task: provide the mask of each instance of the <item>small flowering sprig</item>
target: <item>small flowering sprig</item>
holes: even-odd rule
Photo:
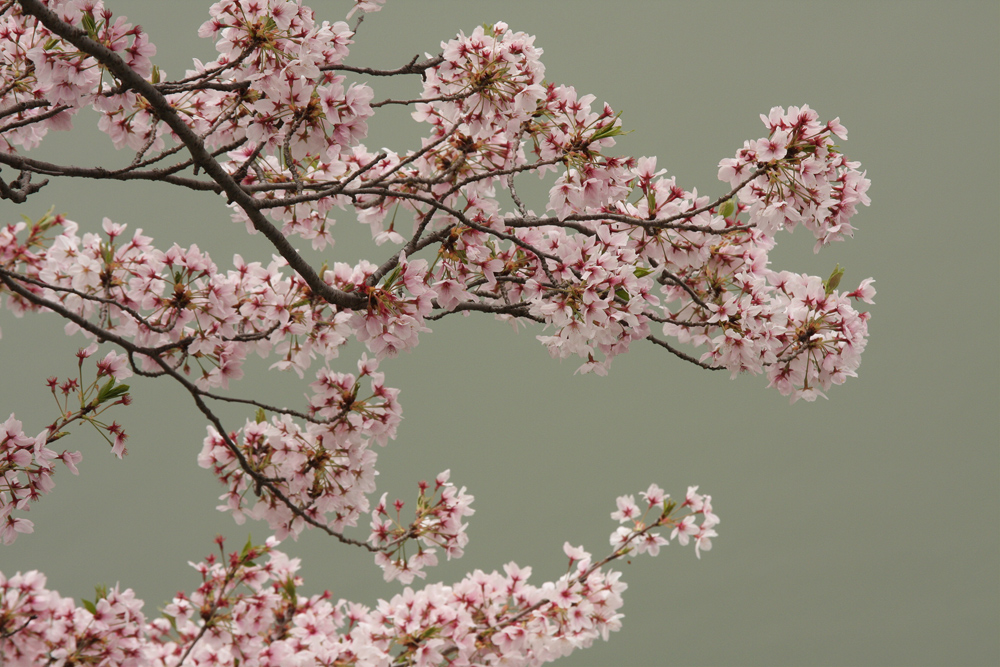
[[[454,586],[439,589],[436,585],[414,592],[408,589],[387,604],[379,604],[376,617],[386,625],[392,623],[398,641],[404,649],[399,658],[425,659],[428,664],[445,663],[446,660],[503,663],[506,659],[514,664],[541,664],[565,655],[580,647],[589,646],[595,638],[608,639],[610,632],[621,629],[622,594],[627,587],[620,579],[621,572],[607,571],[602,568],[634,551],[655,556],[667,540],[650,532],[659,525],[674,528],[670,537],[685,546],[694,537],[697,555],[710,549],[720,519],[712,512],[711,497],[697,493],[698,487],[689,487],[684,501],[679,506],[654,484],[642,493],[647,505],[641,516],[633,496],[623,496],[617,499],[618,510],[612,516],[622,522],[633,521],[633,528],[622,527],[610,537],[615,550],[596,563],[589,552],[565,542],[563,550],[569,559],[567,573],[554,582],[546,582],[540,588],[530,585],[531,567],[519,568],[514,562],[504,566],[505,574],[477,571]],[[643,519],[652,510],[660,515],[648,524]],[[456,606],[466,612],[456,617],[446,606]],[[687,515],[674,516],[674,511],[687,509]],[[398,639],[399,632],[406,631],[403,642]],[[701,525],[695,525],[698,516],[702,517]]]
[[[429,331],[423,324],[424,318],[430,313],[436,293],[425,282],[428,265],[426,260],[408,261],[401,253],[397,265],[387,277],[377,286],[369,285],[370,276],[354,287],[367,298],[367,308],[363,311],[355,311],[347,323],[355,333],[357,339],[365,343],[369,350],[381,357],[394,356],[401,351],[411,349],[417,345],[419,333]]]
[[[202,577],[202,584],[190,595],[179,593],[164,609],[164,618],[152,625],[164,629],[165,620],[176,635],[156,648],[160,659],[170,660],[168,656],[180,656],[179,665],[191,658],[197,665],[224,643],[236,662],[253,661],[252,651],[260,649],[254,642],[234,641],[242,635],[251,634],[251,628],[266,629],[275,636],[287,627],[297,603],[296,589],[303,581],[294,574],[298,566],[298,559],[291,560],[273,548],[278,544],[277,538],[270,538],[262,545],[254,545],[250,538],[239,552],[225,553],[225,539],[219,536],[215,540],[219,550],[219,557],[210,554],[203,562],[193,565]],[[265,556],[270,556],[269,562],[261,565],[257,562]]]
[[[784,332],[774,336],[780,346],[776,351],[777,358],[767,371],[772,385],[785,395],[791,395],[792,403],[799,398],[814,400],[832,385],[841,384],[849,377],[855,377],[867,340],[869,312],[858,313],[852,306],[850,298],[871,303],[875,292],[871,279],[866,279],[852,292],[842,294],[835,289],[844,271],[838,267],[826,282],[815,276],[798,275],[787,272],[775,273],[769,278],[787,305],[783,310],[789,315]]]
[[[34,22],[17,3],[6,3],[0,22],[0,35],[4,40],[3,56],[0,60],[0,77],[6,85],[0,90],[0,117],[13,116],[8,126],[0,126],[0,152],[14,152],[18,146],[28,151],[37,146],[49,129],[71,129],[71,117],[83,106],[89,105],[118,117],[111,124],[119,127],[129,123],[129,112],[134,113],[137,106],[147,106],[133,93],[121,93],[113,74],[101,62]],[[83,31],[90,40],[118,56],[138,75],[147,79],[155,78],[151,58],[157,51],[140,27],[127,24],[123,16],[113,20],[113,13],[99,0],[85,2],[50,0],[48,9],[57,13],[60,20]],[[108,124],[102,121],[102,128],[114,137]],[[46,98],[49,104],[32,104],[37,100]],[[110,74],[110,78],[109,87],[102,79]]]
[[[61,383],[54,377],[46,381],[60,410],[60,418],[49,427],[53,440],[64,436],[63,428],[74,421],[83,421],[91,424],[111,446],[112,453],[120,459],[127,454],[125,443],[128,437],[122,426],[115,422],[108,424],[97,418],[114,405],[131,405],[130,386],[119,382],[133,375],[126,356],[110,350],[103,359],[96,362],[97,372],[94,380],[85,386],[83,382],[83,362],[97,351],[98,345],[94,343],[77,351],[79,377],[75,379],[68,379]],[[71,409],[69,403],[72,396],[79,402],[79,409]]]
[[[387,493],[383,495],[372,514],[370,544],[380,549],[375,556],[375,562],[382,568],[386,582],[396,579],[407,585],[416,577],[425,578],[424,567],[437,565],[436,546],[444,549],[448,559],[461,557],[468,540],[462,518],[475,513],[471,506],[473,496],[449,483],[450,470],[445,470],[436,477],[434,489],[428,494],[429,483],[420,481],[414,520],[405,526],[400,518],[404,502],[397,499],[393,504],[396,517],[392,519],[386,507]],[[410,540],[417,540],[417,553],[407,556],[406,547]]]
[[[352,658],[353,650],[360,654],[372,643],[370,637],[354,639],[349,633],[368,612],[367,608],[341,600],[335,607],[329,601],[329,592],[307,597],[298,593],[303,581],[299,575],[300,561],[278,550],[279,540],[271,536],[263,545],[255,545],[249,539],[241,551],[225,554],[223,538],[218,537],[220,556],[209,555],[203,562],[190,564],[201,574],[202,584],[191,594],[180,593],[164,608],[163,617],[147,624],[146,664],[157,667],[171,665],[215,666],[249,664],[270,667],[301,663],[354,665],[362,663]],[[340,630],[349,621],[348,633]]]
[[[114,405],[130,405],[129,385],[118,382],[132,374],[123,357],[112,351],[97,363],[98,371],[94,380],[83,386],[83,362],[97,350],[96,344],[77,351],[79,376],[61,381],[54,377],[46,382],[59,408],[59,417],[35,437],[25,436],[21,423],[13,414],[0,425],[0,539],[5,545],[14,542],[18,534],[33,532],[33,521],[12,515],[14,511],[29,511],[29,502],[35,502],[54,488],[54,461],[61,461],[74,476],[79,474],[77,465],[82,459],[82,453],[65,450],[58,454],[48,446],[68,434],[67,427],[76,422],[90,423],[111,446],[111,452],[120,459],[126,454],[125,443],[128,436],[118,422],[105,423],[99,417]]]
[[[345,18],[345,20],[349,20],[356,12],[361,11],[362,15],[359,20],[366,14],[373,13],[381,11],[382,7],[386,0],[352,0],[356,4],[350,11]]]
[[[460,131],[473,141],[489,139],[491,143],[500,143],[495,135],[516,136],[521,124],[529,120],[536,109],[537,101],[544,98],[545,89],[542,85],[544,67],[539,58],[541,51],[534,46],[534,36],[509,30],[506,23],[498,22],[492,25],[477,26],[468,37],[462,33],[455,39],[442,43],[443,62],[425,73],[423,90],[424,98],[432,101],[417,104],[413,117],[420,122],[428,122],[440,128],[460,125]]]
[[[669,544],[669,540],[675,539],[685,547],[694,538],[696,555],[700,560],[700,552],[711,550],[711,538],[717,536],[714,526],[718,525],[719,519],[712,511],[711,496],[699,494],[697,486],[689,487],[684,501],[679,505],[653,483],[646,491],[639,493],[645,501],[645,509],[640,509],[632,495],[622,496],[617,499],[617,511],[610,516],[623,524],[631,522],[631,527],[623,525],[611,534],[610,542],[616,549],[616,554],[624,555],[633,551],[639,554],[648,553],[652,556],[658,555],[660,547]],[[669,539],[651,531],[660,526],[672,529]],[[688,510],[684,516],[674,516],[674,510]],[[648,520],[649,512],[658,513],[657,517]],[[701,524],[696,523],[700,516]]]

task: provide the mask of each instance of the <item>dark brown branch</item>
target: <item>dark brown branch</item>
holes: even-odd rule
[[[113,171],[114,174],[123,173],[128,173],[136,169],[154,164],[186,148],[181,144],[169,149],[162,151],[159,155],[122,169]],[[192,166],[193,162],[190,158],[188,159],[160,169],[165,176],[174,174]],[[214,157],[237,148],[247,141],[244,139],[235,140],[225,145],[213,150],[211,154]],[[221,187],[214,183],[213,191],[221,193]],[[164,182],[172,182],[165,180],[164,178]]]
[[[659,267],[661,274],[657,281],[662,285],[669,283],[682,288],[687,292],[696,303],[704,309],[708,310],[707,304],[695,293],[693,289],[677,276],[670,272],[664,267]]]
[[[0,119],[16,114],[29,109],[51,106],[51,103],[45,99],[34,99],[32,100],[24,101],[0,111]]]
[[[0,178],[0,199],[8,199],[16,203],[24,203],[30,195],[36,192],[50,182],[46,179],[37,183],[31,183],[31,172],[27,170],[22,170],[16,180],[12,181],[9,185]]]
[[[431,98],[418,98],[406,100],[401,100],[387,99],[370,105],[373,109],[388,105],[408,105],[420,103],[424,103],[442,101],[455,101],[467,98],[477,91],[470,90],[467,92]]]
[[[223,190],[217,183],[193,178],[177,176],[170,173],[176,168],[168,168],[144,171],[112,171],[102,167],[79,167],[58,165],[14,154],[0,152],[0,163],[16,168],[50,176],[61,176],[121,181],[136,180],[150,180],[161,181],[199,191],[211,191],[219,193]],[[176,170],[184,169],[179,164]]]
[[[14,628],[0,632],[0,640],[8,639],[26,628],[30,623],[39,617],[35,614],[31,614],[22,624]],[[5,9],[0,11],[1,14]]]
[[[471,221],[461,212],[448,206],[437,200],[411,193],[397,192],[390,191],[389,196],[399,199],[409,199],[423,203],[448,214],[458,220],[464,225],[490,235],[507,240],[536,256],[542,269],[553,284],[558,283],[551,274],[543,259],[551,259],[556,262],[560,261],[558,257],[536,249],[530,244],[512,235],[504,233]],[[383,194],[380,190],[370,191],[359,189],[353,194]]]
[[[430,244],[425,244],[421,246],[419,240],[433,216],[436,209],[432,209],[421,215],[422,218],[415,231],[413,236],[403,248],[402,253],[407,258],[417,251],[418,247],[423,247]],[[399,261],[399,254],[394,254],[387,259],[375,272],[366,279],[366,284],[373,286],[398,265]],[[446,229],[432,236],[440,241],[447,237],[447,232],[450,232],[451,226]]]
[[[544,324],[546,320],[534,316],[528,313],[528,304],[524,303],[509,304],[497,305],[474,302],[462,302],[451,310],[440,312],[429,316],[424,319],[431,321],[439,320],[447,316],[461,312],[468,311],[474,311],[495,314],[508,314],[520,318],[531,320],[540,324]],[[440,309],[440,307],[435,301],[435,307]]]
[[[136,311],[130,307],[116,300],[85,293],[73,288],[54,285],[9,271],[0,267],[0,275],[45,289],[72,294],[86,300],[117,308],[125,312],[142,325],[156,333],[167,333],[172,327],[163,327],[151,324]]]
[[[312,202],[322,198],[342,194],[349,183],[372,168],[381,160],[388,156],[382,151],[370,161],[344,180],[331,183],[325,182],[312,185],[308,183],[288,183],[276,184],[272,187],[248,187],[247,190],[253,192],[266,192],[272,190],[287,190],[315,189],[311,194],[299,195],[269,199],[256,199],[252,200],[257,211],[290,206],[300,203]],[[245,166],[249,167],[249,159],[240,167],[241,171]]]
[[[62,112],[72,108],[64,105],[59,105],[43,113],[33,116],[28,117],[18,121],[14,121],[0,128],[0,135],[15,129],[46,120]],[[46,104],[38,106],[48,106],[48,102]]]

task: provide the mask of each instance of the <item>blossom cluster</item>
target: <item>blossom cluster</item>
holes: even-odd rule
[[[542,50],[534,46],[534,37],[521,32],[512,32],[505,23],[499,22],[491,26],[477,26],[468,37],[461,32],[456,39],[441,43],[443,62],[429,71],[423,82],[423,98],[431,101],[418,103],[413,114],[414,120],[430,123],[443,132],[454,125],[462,125],[463,134],[467,133],[471,140],[489,143],[504,143],[501,138],[512,139],[520,133],[522,123],[530,121],[540,100],[544,98],[544,67],[540,60]]]
[[[720,162],[719,179],[736,185],[757,166],[765,167],[739,195],[753,224],[769,235],[783,228],[791,230],[800,222],[817,237],[816,252],[825,244],[852,236],[854,229],[848,220],[856,213],[858,204],[869,205],[870,201],[866,193],[871,183],[857,169],[861,163],[849,161],[835,146],[832,136],[847,140],[847,130],[837,118],[822,124],[814,109],[804,107],[772,108],[769,115],[760,117],[769,129],[769,136],[752,142],[748,141],[735,157]]]
[[[54,452],[46,447],[48,434],[47,430],[35,437],[27,437],[22,429],[22,423],[12,415],[0,426],[0,474],[0,537],[5,545],[15,541],[18,533],[31,533],[34,527],[33,521],[12,515],[14,510],[27,510],[29,502],[48,492],[54,486],[52,461],[56,456]],[[79,460],[79,452],[72,454],[63,453],[68,466],[76,473],[75,463]]]
[[[284,270],[285,261],[277,256],[266,266],[234,255],[233,268],[223,274],[207,254],[194,245],[184,249],[176,245],[161,252],[139,228],[127,242],[122,240],[127,227],[104,219],[105,239],[90,232],[78,237],[78,224],[59,215],[47,215],[29,227],[24,221],[0,228],[0,268],[27,279],[23,288],[81,317],[94,319],[105,331],[130,340],[189,372],[193,363],[199,367],[198,382],[203,387],[228,387],[230,380],[242,378],[242,365],[250,354],[279,356],[274,367],[295,370],[301,376],[317,358],[330,362],[351,336],[363,341],[380,359],[416,345],[425,315],[430,312],[434,292],[423,283],[425,261],[401,259],[395,271],[377,285],[369,286],[366,281],[377,268],[367,261],[353,267],[338,262],[323,277],[330,285],[363,294],[369,308],[360,311],[340,310],[312,294],[302,278]],[[19,293],[9,291],[8,305],[17,314],[45,309]],[[161,370],[150,354],[139,354],[143,371]],[[62,231],[50,239],[45,236],[57,229]],[[80,325],[70,325],[70,332],[79,330]]]
[[[212,5],[209,20],[200,27],[199,37],[214,38],[219,58],[198,66],[186,76],[208,80],[223,70],[232,83],[247,84],[234,91],[195,90],[177,100],[178,108],[192,110],[194,127],[210,137],[214,146],[245,138],[257,149],[276,152],[282,159],[297,160],[309,154],[337,160],[342,149],[367,134],[366,118],[373,113],[368,103],[373,94],[369,87],[362,85],[344,87],[345,78],[323,69],[340,63],[347,54],[352,34],[345,22],[316,23],[311,9],[296,2],[273,0],[266,2],[240,2],[236,0],[223,0]]]
[[[693,538],[698,549],[709,550],[719,518],[712,514],[710,499],[691,488],[680,508],[688,513],[674,517],[677,505],[655,484],[642,494],[653,517],[648,526],[634,519],[632,528],[622,527],[610,536],[614,552],[597,562],[581,547],[564,544],[569,568],[560,578],[537,586],[529,583],[533,568],[507,563],[501,572],[474,571],[453,585],[431,584],[420,590],[410,588],[371,607],[342,599],[332,604],[330,594],[299,595],[304,580],[296,574],[301,562],[279,550],[276,537],[257,547],[248,541],[241,551],[225,554],[222,538],[217,538],[220,554],[193,565],[202,581],[191,594],[178,593],[157,619],[147,620],[131,589],[98,590],[97,598],[80,606],[45,587],[45,576],[35,571],[6,578],[0,573],[0,658],[13,665],[41,664],[50,659],[72,664],[235,666],[442,664],[497,664],[540,665],[567,655],[621,628],[622,594],[627,586],[607,564],[630,553],[655,555],[669,540],[649,531],[660,525],[672,530],[671,537],[684,546]],[[452,491],[445,473],[436,480],[437,491],[446,490],[436,507],[459,517],[467,511],[467,495]],[[624,522],[639,512],[631,495],[617,499],[619,510],[611,516]],[[440,512],[430,514],[446,523]]]
[[[138,99],[134,93],[115,93],[104,79],[108,72],[97,60],[63,40],[29,16],[24,15],[16,3],[8,4],[0,19],[0,76],[5,84],[0,90],[0,119],[11,117],[13,121],[1,129],[0,151],[10,152],[19,147],[28,150],[37,147],[50,129],[65,130],[72,128],[72,118],[82,107],[91,106],[107,115],[126,104],[132,112],[137,111]],[[122,16],[113,21],[113,13],[104,6],[103,0],[49,0],[46,4],[65,24],[83,29],[91,39],[119,56],[138,75],[148,78],[153,76],[152,57],[157,50],[140,27],[128,24]],[[137,136],[149,120],[148,114],[139,114],[135,128]],[[100,128],[110,133],[112,128],[103,117]],[[38,100],[47,100],[48,104],[38,104]]]
[[[359,364],[359,376],[320,370],[317,381],[311,384],[314,394],[309,401],[322,421],[308,422],[303,428],[288,414],[264,420],[262,413],[256,421],[248,420],[243,428],[225,438],[211,427],[197,462],[204,468],[210,468],[227,487],[220,510],[232,512],[234,519],[241,525],[247,516],[257,520],[265,520],[281,540],[288,534],[297,537],[310,521],[341,531],[348,526],[355,526],[360,515],[369,510],[367,495],[375,491],[376,455],[370,446],[374,442],[383,446],[394,435],[401,418],[396,389],[386,388],[374,361],[363,358]],[[367,398],[359,397],[360,379],[366,376],[371,380],[372,394]],[[256,499],[252,507],[246,507],[251,490]]]
[[[23,574],[18,573],[9,578],[0,573],[0,661],[12,667],[27,667],[46,664],[100,664],[127,667],[143,667],[149,664],[146,659],[148,638],[145,629],[145,618],[141,611],[144,602],[136,599],[132,589],[121,590],[117,587],[99,592],[96,602],[85,601],[82,606],[77,606],[74,601],[46,588],[46,576],[33,570]]]
[[[633,495],[622,496],[617,499],[617,509],[610,517],[624,524],[632,521],[632,528],[622,524],[611,537],[611,544],[619,549],[634,548],[638,554],[648,553],[652,556],[658,555],[660,547],[669,544],[672,538],[684,546],[694,539],[696,555],[699,559],[701,551],[712,550],[711,538],[717,536],[714,527],[720,523],[719,517],[712,512],[712,496],[699,494],[697,486],[689,487],[684,500],[680,505],[682,509],[687,508],[689,513],[678,520],[671,521],[671,514],[678,505],[658,486],[653,484],[645,491],[640,493],[647,506],[643,509],[637,504]],[[657,533],[649,532],[649,528],[665,524],[673,525],[669,539]],[[659,513],[659,517],[649,526],[647,518],[650,512]],[[635,540],[634,547],[629,546]],[[700,515],[701,523],[697,523]]]
[[[413,116],[432,128],[419,151],[372,154],[363,144],[373,91],[363,84],[351,85],[335,69],[349,53],[351,34],[344,23],[317,24],[310,9],[288,1],[243,3],[216,2],[200,34],[214,38],[221,57],[188,73],[186,90],[165,95],[208,146],[231,147],[221,165],[248,189],[285,235],[298,234],[320,249],[332,242],[332,208],[353,208],[378,243],[405,243],[396,218],[399,209],[413,212],[414,243],[436,245],[436,261],[413,260],[411,248],[382,265],[335,266],[335,287],[366,297],[369,309],[304,314],[264,341],[269,321],[250,322],[215,308],[207,315],[256,340],[202,340],[191,349],[215,368],[203,368],[207,386],[227,386],[250,349],[275,345],[287,351],[279,366],[303,372],[307,356],[333,354],[316,340],[311,323],[339,321],[338,342],[355,336],[380,357],[413,347],[431,310],[482,309],[508,318],[529,315],[553,331],[538,337],[554,356],[584,358],[580,371],[607,373],[611,360],[638,339],[653,338],[654,327],[683,343],[710,347],[701,360],[736,372],[769,373],[772,385],[794,400],[822,395],[815,391],[854,373],[866,338],[866,317],[834,291],[837,315],[796,307],[767,260],[776,233],[804,223],[824,244],[854,233],[849,219],[867,199],[868,181],[831,141],[847,134],[839,118],[823,124],[809,107],[776,108],[762,118],[771,133],[720,163],[720,178],[733,184],[736,198],[716,205],[656,170],[656,158],[618,158],[603,155],[621,132],[621,120],[607,104],[595,111],[593,95],[579,96],[571,86],[543,85],[544,68],[533,38],[498,23],[442,44],[441,62],[425,70],[423,97]],[[539,218],[525,209],[504,213],[496,195],[498,183],[515,194],[513,175],[561,170],[546,205],[556,218]],[[74,256],[75,283],[97,286],[97,249]],[[168,251],[207,278],[213,265],[194,249]],[[307,285],[295,275],[277,299],[302,297]],[[233,202],[233,216],[254,231],[253,212]],[[400,281],[373,284],[396,266],[406,269]],[[132,252],[147,252],[144,240],[133,240]],[[837,332],[818,345],[813,336],[824,331]],[[208,85],[212,81],[233,83],[234,89]],[[398,289],[405,284],[410,298],[400,299]],[[535,162],[526,159],[527,147],[534,146]],[[862,287],[871,302],[870,278]]]
[[[580,371],[606,373],[613,356],[628,350],[631,341],[649,337],[654,323],[680,342],[711,346],[702,358],[733,372],[771,373],[772,385],[794,400],[824,395],[816,391],[855,373],[867,334],[866,317],[835,291],[820,309],[795,307],[767,259],[777,231],[794,229],[795,224],[771,224],[776,209],[811,228],[824,244],[853,233],[848,221],[860,204],[868,205],[868,182],[832,143],[831,136],[847,137],[839,119],[821,125],[810,108],[773,109],[764,119],[773,137],[748,143],[735,160],[723,160],[719,176],[735,187],[739,198],[718,206],[656,170],[656,158],[615,158],[602,155],[620,132],[620,118],[605,104],[600,111],[592,110],[593,96],[579,96],[572,87],[549,85],[529,121],[520,116],[522,96],[537,94],[539,52],[531,40],[496,23],[492,32],[482,29],[442,45],[445,62],[431,71],[423,93],[433,101],[419,106],[413,117],[434,124],[434,137],[452,137],[440,147],[429,140],[411,172],[410,180],[429,178],[428,163],[466,175],[448,190],[433,190],[446,202],[466,198],[461,217],[437,215],[452,226],[448,242],[442,244],[432,286],[439,289],[439,304],[450,311],[472,301],[499,309],[518,302],[554,331],[538,337],[555,357],[579,356],[586,360]],[[526,164],[522,145],[510,147],[510,141],[531,138],[538,160],[530,166],[539,174],[563,164],[563,172],[552,186],[547,207],[557,218],[540,219],[527,212],[501,214],[493,182],[512,183],[489,175],[488,168],[516,169]],[[874,291],[870,279],[845,296],[871,301]],[[454,153],[454,147],[492,157],[489,166]],[[482,109],[494,109],[495,125],[483,124]],[[454,82],[457,72],[467,72],[463,85]],[[453,102],[448,95],[469,95]],[[774,383],[778,374],[791,381]]]

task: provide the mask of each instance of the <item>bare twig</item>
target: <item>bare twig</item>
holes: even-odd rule
[[[422,76],[426,70],[434,67],[444,62],[444,57],[440,55],[419,63],[416,62],[419,56],[414,56],[412,60],[406,65],[400,68],[393,70],[383,70],[361,67],[355,67],[341,64],[337,65],[324,66],[319,69],[322,71],[346,71],[373,76],[384,76],[386,77],[407,74],[418,74]]]
[[[26,201],[29,196],[48,184],[48,178],[38,183],[31,183],[31,172],[27,170],[22,170],[16,180],[12,181],[9,185],[0,178],[0,199],[8,199],[16,203],[22,203]]]
[[[725,367],[708,365],[678,350],[665,341],[653,335],[648,335],[646,339],[657,345],[666,349],[672,354],[682,359],[707,370],[717,371],[720,370],[726,370]]]
[[[187,165],[178,165],[174,167],[145,171],[112,171],[102,167],[79,167],[58,165],[10,153],[0,153],[0,163],[19,169],[50,176],[61,176],[121,181],[134,180],[151,180],[164,182],[198,191],[207,191],[222,192],[222,188],[215,182],[173,175],[173,171],[178,171]]]

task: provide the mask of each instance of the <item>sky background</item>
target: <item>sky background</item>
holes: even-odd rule
[[[838,115],[850,134],[842,149],[868,171],[872,204],[855,216],[856,238],[814,254],[807,230],[780,236],[771,267],[826,276],[837,263],[846,268],[845,287],[874,276],[878,293],[859,377],[829,391],[829,400],[791,405],[760,377],[707,373],[646,344],[615,360],[608,377],[574,375],[578,362],[551,360],[531,329],[517,333],[488,317],[451,317],[434,324],[413,352],[382,363],[388,386],[400,387],[404,418],[397,440],[379,452],[380,490],[413,503],[417,482],[446,469],[476,497],[465,557],[430,571],[431,580],[455,581],[472,569],[494,570],[511,560],[534,567],[533,583],[554,579],[565,570],[564,541],[606,554],[616,496],[658,484],[677,497],[695,483],[712,496],[722,522],[712,551],[696,561],[693,549],[675,545],[620,566],[626,582],[623,631],[559,663],[567,665],[884,665],[979,665],[1000,663],[1000,353],[998,349],[998,185],[1000,181],[1000,4],[989,2],[594,2],[389,2],[382,12],[365,18],[348,64],[392,69],[481,23],[499,20],[538,37],[549,82],[572,85],[621,111],[628,134],[610,154],[652,155],[684,186],[715,197],[729,188],[715,179],[719,160],[766,132],[758,116],[774,106],[810,104],[825,120]],[[268,535],[265,524],[238,526],[214,508],[223,487],[195,462],[206,426],[187,395],[165,381],[132,381],[135,404],[113,416],[130,432],[129,455],[119,462],[95,433],[79,428],[64,446],[84,452],[79,478],[58,469],[55,490],[31,510],[36,532],[0,549],[0,572],[42,569],[60,594],[92,597],[96,583],[133,587],[153,616],[177,590],[193,590],[200,578],[187,564],[211,553],[215,534],[228,535],[233,548]],[[234,251],[265,262],[272,254],[262,237],[247,237],[218,198],[155,184],[53,183],[19,206],[0,201],[0,223],[41,216],[51,205],[94,232],[105,215],[155,237],[158,246],[199,244],[225,270]],[[44,378],[72,375],[82,338],[66,338],[53,315],[17,319],[0,309],[0,420],[13,411],[34,434],[55,416]],[[304,589],[371,604],[402,589],[384,582],[369,556],[311,533],[282,547],[303,560]],[[195,35],[208,3],[110,0],[106,4],[150,32],[162,70],[177,78],[195,57],[211,61],[215,49]],[[89,112],[80,113],[74,134],[50,134],[36,155],[78,165],[124,166],[132,157],[114,151]],[[371,245],[369,231],[344,214],[333,231],[338,244],[322,257],[332,261],[382,260],[390,250]],[[421,129],[403,113],[378,113],[366,145],[403,151],[418,146]],[[284,403],[301,402],[305,385],[294,375],[257,372],[236,386],[242,394]],[[378,98],[419,95],[419,80],[371,81]],[[349,3],[323,0],[314,4],[320,19],[341,20]],[[361,347],[354,344],[335,367],[351,371]],[[528,189],[529,207],[544,209],[544,188]],[[230,429],[250,415],[222,409]]]

